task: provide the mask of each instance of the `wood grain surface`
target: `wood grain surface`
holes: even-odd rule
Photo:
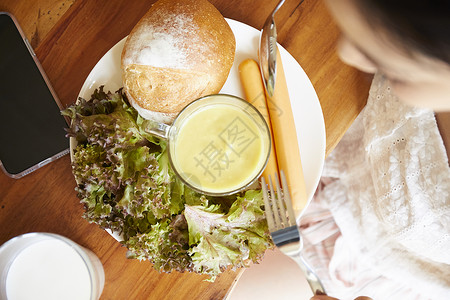
[[[66,236],[97,254],[104,265],[106,280],[102,299],[223,299],[238,275],[236,271],[225,271],[214,283],[204,282],[205,276],[186,273],[161,274],[152,269],[151,263],[125,259],[126,249],[103,230],[81,218],[83,209],[74,190],[75,182],[71,172],[70,157],[66,156],[18,180],[12,179],[0,172],[0,244],[17,235],[35,231],[53,232]],[[0,0],[0,10],[11,12],[18,19],[33,47],[62,103],[66,106],[74,102],[85,79],[98,60],[116,43],[126,35],[155,1],[95,0]],[[300,0],[287,0],[276,16],[279,42],[296,58],[309,77],[319,97],[325,120],[327,142],[326,153],[330,153],[365,104],[371,77],[361,73],[341,63],[335,52],[339,32],[321,0],[306,0],[299,6]],[[260,29],[266,18],[278,1],[228,0],[210,0],[223,15]]]

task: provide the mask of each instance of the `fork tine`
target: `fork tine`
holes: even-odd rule
[[[276,179],[274,179],[277,191],[277,203],[280,210],[279,211],[284,226],[288,226],[288,222],[286,214],[286,208],[285,203],[284,205],[286,195],[286,191],[285,190],[283,194],[282,192],[279,179],[278,176],[278,174],[275,174],[274,177]]]
[[[265,207],[265,213],[268,225],[268,227],[270,231],[274,230],[275,227],[274,224],[273,214],[269,200],[267,186],[264,177],[261,178],[263,192],[263,196]]]
[[[280,229],[282,228],[280,219],[279,215],[279,211],[277,203],[278,202],[274,200],[275,194],[273,186],[273,184],[271,176],[269,174],[268,178],[269,176],[270,195],[272,206],[274,219],[275,221],[275,227],[276,229]]]
[[[296,225],[296,221],[295,214],[293,209],[292,202],[290,195],[290,193],[285,175],[283,171],[281,169],[280,174],[280,175],[284,192],[285,200],[285,202],[287,209],[289,217],[290,225]]]

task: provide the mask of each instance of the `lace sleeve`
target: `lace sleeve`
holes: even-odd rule
[[[325,164],[324,175],[339,177],[339,184],[333,186],[345,190],[345,197],[334,198],[331,192],[326,193],[331,197],[323,197],[343,235],[346,242],[351,243],[369,265],[387,277],[426,295],[450,295],[450,172],[446,152],[432,111],[409,107],[400,102],[393,94],[387,81],[381,75],[376,75],[372,84],[367,105]]]

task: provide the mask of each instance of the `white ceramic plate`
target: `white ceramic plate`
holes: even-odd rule
[[[310,200],[318,184],[322,171],[325,155],[325,126],[321,107],[316,93],[309,79],[299,64],[283,47],[279,45],[280,51],[287,80],[292,109],[295,117],[295,122],[305,179],[306,189]],[[254,28],[238,21],[226,19],[230,26],[236,38],[236,56],[229,76],[221,92],[237,96],[244,97],[243,91],[240,81],[238,67],[241,62],[247,58],[258,59],[258,49],[260,32]],[[101,85],[105,85],[105,89],[113,92],[122,87],[122,75],[120,59],[125,40],[124,38],[109,50],[99,61],[90,73],[81,89],[79,96],[88,99],[94,90]]]

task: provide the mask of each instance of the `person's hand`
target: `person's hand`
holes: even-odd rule
[[[340,299],[336,298],[324,295],[315,295],[309,300],[338,300]],[[355,298],[355,300],[372,300],[372,298],[364,296],[360,296],[360,297]]]

